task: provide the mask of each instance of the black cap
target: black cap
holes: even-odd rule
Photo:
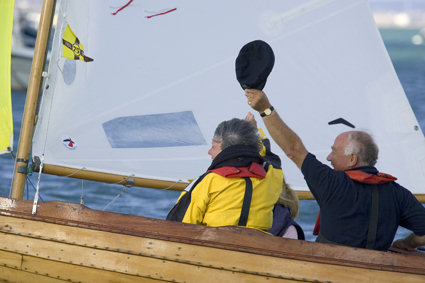
[[[261,40],[255,40],[244,45],[240,51],[236,59],[235,64],[236,76],[238,81],[243,89],[251,88],[261,90],[264,88],[268,77],[273,68],[275,59],[272,48],[265,42]]]

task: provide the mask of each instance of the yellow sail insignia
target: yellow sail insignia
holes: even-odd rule
[[[74,60],[81,60],[85,62],[89,62],[93,61],[93,59],[89,57],[87,57],[84,53],[84,48],[82,44],[80,42],[78,38],[71,29],[69,25],[67,25],[64,32],[63,33],[63,44],[62,49],[63,53],[63,57]]]
[[[11,98],[11,79],[10,75],[11,69],[11,48],[12,36],[13,18],[14,0],[10,1],[0,1],[0,153],[12,152],[13,148],[13,124]]]

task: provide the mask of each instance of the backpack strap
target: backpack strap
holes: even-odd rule
[[[249,177],[245,177],[245,182],[246,184],[244,197],[241,212],[240,218],[238,224],[238,226],[246,226],[248,218],[250,207],[252,196],[253,189],[252,186],[252,182],[250,178]]]
[[[375,244],[378,221],[379,201],[379,190],[377,186],[378,185],[376,185],[372,187],[371,194],[371,207],[369,225],[367,237],[367,241],[365,247],[367,249],[373,249]],[[316,241],[319,242],[333,244],[340,244],[327,239],[321,234],[320,229]]]
[[[377,185],[372,186],[371,195],[371,207],[369,225],[367,239],[366,248],[369,249],[373,249],[375,244],[376,239],[376,235],[378,223],[379,198],[379,191]]]
[[[182,196],[178,202],[173,207],[169,212],[166,218],[166,220],[168,220],[182,222],[182,221],[191,202],[191,194],[193,190],[197,185],[209,172],[206,172],[197,179],[186,193],[186,194]]]

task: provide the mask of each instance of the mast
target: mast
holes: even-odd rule
[[[39,101],[39,98],[43,69],[47,52],[47,49],[54,12],[55,0],[44,0],[43,2],[35,48],[26,100],[17,154],[15,165],[13,182],[12,186],[11,197],[15,199],[22,199],[23,197],[27,171],[34,127],[36,120],[36,112]]]

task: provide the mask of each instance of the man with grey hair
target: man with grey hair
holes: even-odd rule
[[[262,148],[261,141],[257,133],[257,129],[253,122],[248,121],[254,118],[250,112],[245,120],[236,118],[220,123],[215,131],[211,147],[208,153],[212,158],[212,163],[204,174],[187,187],[167,216],[167,220],[179,221],[187,223],[198,224],[209,226],[241,226],[265,231],[272,227],[273,215],[273,208],[282,191],[283,177],[279,157],[267,150],[265,159],[259,153]]]
[[[381,173],[374,167],[378,157],[378,149],[371,136],[365,132],[357,131],[346,132],[339,135],[335,140],[327,160],[331,162],[333,169],[317,160],[313,154],[309,153],[296,133],[285,124],[270,103],[264,92],[248,88],[245,92],[249,105],[260,113],[267,128],[272,137],[290,159],[296,164],[303,174],[309,188],[320,206],[320,229],[317,241],[378,250],[389,250],[399,225],[413,231],[411,235],[394,243],[393,247],[411,250],[425,244],[425,209],[413,195],[412,193],[395,182],[396,178],[390,175]]]
[[[357,163],[356,165],[357,167],[362,165],[367,166],[374,166],[377,162],[379,150],[372,137],[368,133],[361,131],[350,131],[341,134],[338,138],[341,139],[346,138],[346,144],[344,150],[344,155],[352,158],[356,158],[359,160],[352,160]],[[330,161],[335,170],[339,170],[339,164],[335,164],[335,161],[333,161],[333,152],[331,152],[326,160]],[[352,165],[343,165],[344,170],[345,170]]]

